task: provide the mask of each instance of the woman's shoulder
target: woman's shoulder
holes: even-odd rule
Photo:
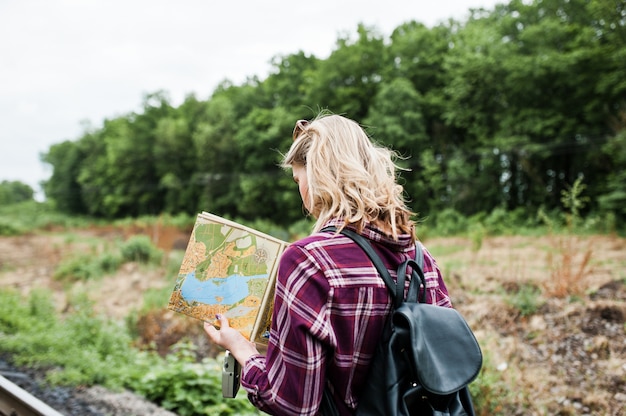
[[[318,248],[334,244],[338,241],[332,241],[337,238],[345,238],[344,236],[336,234],[334,231],[319,231],[297,240],[289,245],[292,247],[296,247],[303,250],[308,251],[318,249]]]

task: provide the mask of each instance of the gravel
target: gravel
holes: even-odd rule
[[[159,407],[146,399],[129,391],[116,392],[110,391],[103,387],[99,386],[84,388],[55,387],[47,385],[37,373],[31,370],[17,368],[4,359],[0,359],[0,375],[6,378],[60,413],[67,416],[176,416],[176,414]]]

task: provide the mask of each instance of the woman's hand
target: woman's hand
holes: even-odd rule
[[[248,358],[259,353],[254,343],[249,341],[238,331],[230,327],[227,318],[223,315],[217,315],[216,317],[219,322],[220,328],[219,330],[209,322],[204,322],[204,329],[207,334],[210,341],[229,351],[241,365],[243,367]]]

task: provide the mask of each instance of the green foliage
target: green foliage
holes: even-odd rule
[[[468,228],[469,236],[472,243],[472,252],[478,252],[482,246],[483,239],[486,235],[486,228],[479,222],[472,222]]]
[[[371,101],[376,95],[381,81],[380,74],[383,69],[383,61],[379,58],[385,55],[385,48],[382,36],[374,29],[358,24],[355,39],[348,35],[341,35],[337,41],[337,47],[326,60],[320,61],[315,74],[311,78],[308,91],[309,105],[316,105],[322,108],[328,108],[337,113],[345,114],[356,120],[363,120],[367,115]]]
[[[79,255],[65,260],[60,263],[55,270],[53,277],[57,280],[64,281],[91,280],[102,277],[105,272],[100,265],[99,257],[92,255]]]
[[[181,345],[178,353],[170,355],[164,360],[154,353],[132,348],[132,340],[125,327],[117,323],[94,315],[91,303],[81,293],[70,300],[70,313],[64,318],[60,318],[55,311],[50,293],[42,291],[33,291],[27,300],[14,290],[0,288],[0,353],[9,353],[15,364],[44,370],[49,383],[71,386],[88,386],[98,384],[112,389],[129,388],[182,416],[189,415],[256,415],[261,414],[251,406],[242,388],[236,399],[223,399],[221,392],[221,364],[213,359],[206,359],[196,363],[192,345]]]
[[[99,384],[109,387],[122,387],[127,381],[129,368],[142,366],[133,373],[143,373],[154,360],[147,357],[140,359],[141,353],[131,348],[131,339],[119,324],[94,316],[89,303],[83,298],[77,298],[72,305],[74,313],[63,319],[57,318],[50,294],[42,291],[34,291],[26,303],[15,291],[1,289],[0,294],[0,351],[11,355],[16,364],[45,369],[48,380],[53,383],[67,385],[88,385]]]
[[[582,193],[587,186],[582,183],[583,177],[581,176],[576,179],[573,185],[565,190],[561,190],[561,202],[563,206],[568,212],[566,219],[568,226],[574,227],[580,222],[580,213],[582,209],[589,200],[589,198],[581,196]]]
[[[463,214],[453,209],[447,208],[436,215],[436,233],[443,236],[448,236],[462,234],[467,230],[468,224],[468,219]]]
[[[28,185],[19,181],[9,181],[3,180],[0,184],[0,206],[13,204],[33,200],[34,192],[32,188]]]
[[[72,214],[82,214],[87,213],[86,206],[84,199],[90,197],[84,193],[79,184],[79,177],[81,165],[85,160],[85,154],[84,150],[89,139],[89,134],[86,133],[83,140],[78,142],[66,141],[51,146],[48,152],[42,156],[42,161],[52,165],[54,168],[50,179],[44,183],[43,187],[47,197],[54,202],[58,208],[64,212]]]
[[[144,263],[146,264],[150,263],[157,264],[161,261],[162,253],[158,248],[154,246],[150,238],[144,235],[134,235],[122,244],[120,248],[121,256],[124,261]]]
[[[81,216],[68,214],[69,213],[59,211],[55,205],[51,202],[38,202],[34,200],[21,202],[7,205],[0,205],[0,236],[18,235],[37,230],[59,227],[63,228],[67,227],[80,226],[96,222],[92,219],[88,220]]]
[[[25,231],[19,223],[14,223],[16,222],[9,218],[0,218],[0,236],[11,236],[23,234]]]
[[[545,212],[562,211],[562,195],[578,177],[585,177],[587,204],[577,208],[579,215],[612,216],[618,229],[626,225],[626,168],[625,145],[626,43],[623,1],[549,0],[527,2],[514,0],[489,10],[475,10],[466,21],[450,21],[430,28],[414,20],[400,24],[387,40],[374,28],[358,25],[354,34],[341,33],[331,54],[324,60],[301,52],[273,58],[273,71],[264,81],[252,76],[241,85],[223,82],[205,102],[191,96],[175,108],[163,90],[145,96],[142,111],[103,121],[102,128],[87,130],[76,140],[56,144],[42,157],[54,172],[43,189],[61,211],[117,219],[132,216],[185,213],[192,216],[201,210],[248,221],[267,220],[285,227],[302,217],[301,203],[289,177],[276,166],[281,154],[288,148],[295,119],[313,117],[321,108],[362,122],[375,139],[409,158],[402,161],[402,181],[413,210],[438,222],[435,228],[446,234],[467,232],[467,225],[452,218],[450,209],[467,218],[486,213],[481,222],[489,233],[500,234],[520,225],[508,213],[527,219],[543,207]],[[2,224],[0,230],[4,235],[21,232],[21,227]]]
[[[626,156],[624,150],[626,147],[626,128],[624,128],[620,133],[608,140],[603,149],[611,163],[607,177],[607,185],[606,183],[607,192],[598,198],[600,208],[605,212],[619,215],[623,222],[626,215],[626,171],[623,167],[626,163]],[[626,126],[626,112],[623,112],[621,125]]]
[[[310,234],[313,228],[314,222],[311,216],[305,218],[291,224],[288,231],[290,236],[290,238],[284,241],[294,241],[304,237]]]
[[[219,360],[207,359],[197,362],[193,350],[193,345],[179,345],[178,351],[167,356],[165,365],[153,368],[137,381],[134,386],[137,392],[165,408],[173,411],[181,416],[204,415],[210,416],[245,415],[256,415],[260,414],[249,402],[242,390],[236,399],[226,399],[222,397],[221,382],[221,366]]]
[[[102,276],[116,272],[123,263],[128,262],[136,262],[146,264],[160,264],[161,260],[163,256],[163,252],[153,245],[149,237],[142,235],[134,235],[124,242],[119,245],[119,250],[114,250],[107,246],[98,248],[94,247],[90,253],[82,253],[63,260],[57,267],[54,273],[54,278],[58,280],[71,282],[79,280],[91,280],[101,278]]]
[[[519,311],[520,315],[524,317],[532,315],[543,305],[544,301],[541,296],[541,290],[533,284],[522,284],[516,292],[511,294],[507,298],[507,302],[517,310]]]
[[[510,390],[508,386],[509,384],[503,380],[502,374],[496,367],[493,362],[488,350],[483,350],[483,366],[477,379],[469,385],[470,392],[475,410],[478,416],[485,416],[511,414],[511,411],[516,408],[514,395],[517,393]]]

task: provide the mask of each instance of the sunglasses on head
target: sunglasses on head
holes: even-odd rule
[[[298,120],[295,125],[293,131],[293,140],[295,141],[304,131],[306,127],[310,123],[306,120]]]

